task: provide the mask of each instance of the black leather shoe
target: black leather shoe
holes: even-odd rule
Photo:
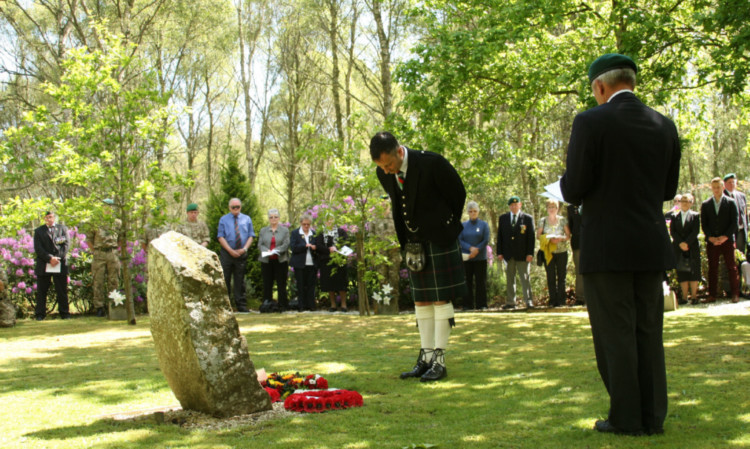
[[[643,431],[640,430],[636,431],[627,431],[619,429],[614,426],[607,420],[597,420],[595,423],[594,429],[599,432],[606,433],[611,433],[615,434],[622,435],[638,436],[643,435]]]
[[[502,306],[502,309],[505,310],[514,309],[516,305],[506,304]]]
[[[99,307],[98,309],[97,307],[96,316],[99,317],[106,317],[106,313],[104,308],[103,307]]]
[[[430,369],[430,362],[425,361],[424,355],[426,351],[424,349],[420,349],[420,352],[416,363],[412,370],[408,372],[404,372],[400,374],[400,378],[404,379],[416,377],[420,377]]]
[[[425,382],[436,381],[445,378],[447,375],[447,368],[444,366],[437,363],[433,363],[429,370],[423,374],[420,378],[420,382]]]

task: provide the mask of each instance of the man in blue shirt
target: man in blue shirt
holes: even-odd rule
[[[220,259],[229,296],[234,299],[238,313],[248,313],[245,294],[245,276],[248,252],[255,236],[251,218],[247,215],[241,213],[241,201],[237,198],[232,198],[229,202],[230,213],[222,216],[219,222],[217,238],[221,246]],[[232,280],[234,280],[234,288],[232,289]]]

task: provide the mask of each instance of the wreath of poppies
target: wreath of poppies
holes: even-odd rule
[[[298,412],[313,413],[317,413],[353,407],[359,407],[363,405],[363,398],[358,392],[346,390],[325,390],[321,391],[312,391],[290,394],[284,402],[285,409]]]
[[[328,381],[321,376],[316,374],[304,376],[297,372],[293,374],[285,374],[273,373],[269,375],[261,383],[273,402],[284,400],[284,407],[288,410],[300,412],[316,413],[328,411],[363,406],[362,396],[355,391],[336,389],[328,391]]]

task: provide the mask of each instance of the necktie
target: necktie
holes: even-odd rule
[[[236,215],[234,218],[235,238],[235,249],[240,249],[241,247],[241,236],[238,223],[238,218]]]
[[[515,226],[516,222],[516,215],[514,214],[512,214],[512,226]]]
[[[399,188],[403,190],[405,181],[404,173],[401,171],[399,171],[397,175],[398,181]]]

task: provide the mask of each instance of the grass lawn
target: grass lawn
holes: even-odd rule
[[[159,424],[150,419],[115,421],[102,415],[178,404],[158,367],[147,317],[140,317],[136,326],[87,317],[70,320],[22,321],[14,329],[0,329],[0,448],[400,448],[429,443],[442,448],[750,448],[750,315],[710,315],[705,309],[689,308],[665,315],[665,337],[670,401],[664,436],[628,437],[599,434],[591,429],[595,420],[607,416],[608,398],[596,370],[586,313],[459,313],[446,357],[450,376],[444,381],[432,384],[400,380],[398,374],[412,366],[418,350],[418,335],[413,316],[377,317],[299,314],[237,316],[256,368],[285,372],[320,373],[333,387],[358,390],[364,397],[365,407],[285,418],[221,430],[189,430],[173,424]]]

